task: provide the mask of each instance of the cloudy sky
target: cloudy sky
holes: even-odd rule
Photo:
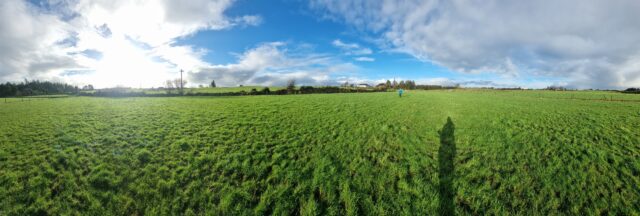
[[[585,0],[487,1],[386,0],[156,0],[1,0],[0,5],[0,82],[34,79],[61,81],[82,85],[91,83],[97,87],[129,86],[134,87],[159,87],[166,80],[178,77],[181,68],[190,85],[207,84],[213,79],[221,86],[254,85],[281,85],[289,79],[296,79],[300,84],[317,85],[333,85],[347,81],[375,83],[388,79],[412,79],[425,84],[447,84],[460,83],[466,86],[524,87],[539,88],[551,85],[560,85],[575,88],[603,88],[616,89],[640,86],[640,0]]]

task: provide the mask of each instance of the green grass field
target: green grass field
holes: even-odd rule
[[[328,94],[272,96],[141,98],[105,98],[75,97],[0,104],[0,215],[144,215],[381,215],[488,214],[547,215],[564,214],[587,215],[640,215],[640,105],[640,95],[626,95],[608,92],[488,91],[453,91],[410,91],[401,99],[394,93]],[[629,100],[625,102],[600,100],[600,96],[610,94]]]

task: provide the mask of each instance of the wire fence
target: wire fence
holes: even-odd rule
[[[474,89],[470,90],[464,89],[466,90],[455,91],[458,92],[485,95],[504,96],[512,98],[530,98],[545,99],[568,100],[596,101],[625,102],[640,102],[640,94],[631,94],[612,91],[547,91],[511,90],[476,90]]]
[[[534,94],[528,94],[520,95],[518,96],[546,99],[552,99],[575,100],[598,101],[606,101],[627,102],[640,102],[640,96],[636,95],[617,93],[573,93],[560,93],[552,94],[538,93],[537,96],[534,92]]]

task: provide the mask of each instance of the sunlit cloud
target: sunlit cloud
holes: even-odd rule
[[[371,62],[375,61],[375,59],[370,57],[358,57],[354,58],[355,61],[366,62]]]
[[[36,5],[21,0],[9,0],[0,2],[3,18],[0,22],[0,47],[5,47],[0,52],[0,80],[19,80],[23,78],[58,80],[79,84],[91,83],[98,87],[109,87],[121,85],[135,87],[148,87],[162,85],[163,80],[174,77],[180,69],[191,70],[209,65],[200,58],[208,51],[183,45],[175,45],[175,41],[203,30],[217,30],[239,26],[248,26],[259,25],[262,21],[261,17],[256,15],[246,15],[238,17],[227,17],[224,13],[234,2],[229,0],[196,0],[187,2],[167,0],[163,1],[149,0],[132,1],[124,0],[98,0],[60,1],[56,4]]]
[[[374,53],[371,49],[364,47],[356,43],[346,43],[338,39],[337,39],[332,42],[332,45],[341,49],[344,54],[349,55],[368,55]]]
[[[206,84],[214,80],[221,86],[253,85],[272,86],[284,86],[288,80],[296,80],[298,84],[307,85],[332,85],[336,84],[337,77],[348,75],[349,76],[357,76],[360,68],[351,63],[343,61],[329,54],[315,53],[310,50],[304,49],[287,49],[288,44],[281,42],[272,42],[262,44],[250,49],[239,55],[236,63],[217,65],[212,65],[207,67],[203,67],[196,71],[192,71],[187,75],[190,82],[201,84]]]

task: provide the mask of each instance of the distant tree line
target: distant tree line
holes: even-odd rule
[[[640,94],[640,88],[628,88],[623,91],[625,93],[629,93]]]
[[[416,84],[414,80],[403,80],[399,81],[399,82],[395,80],[391,81],[392,80],[385,80],[387,81],[383,83],[379,83],[376,87],[378,89],[385,89],[383,90],[390,89],[418,89],[419,85]]]
[[[22,83],[15,83],[7,82],[3,84],[0,83],[0,97],[30,96],[35,95],[41,95],[64,94],[77,94],[79,91],[79,87],[63,83],[34,80],[29,81],[25,79]]]
[[[376,87],[377,89],[381,89],[385,90],[390,89],[406,89],[413,90],[417,89],[424,90],[450,89],[453,89],[460,88],[460,85],[458,84],[452,86],[434,85],[419,85],[413,80],[403,80],[399,81],[399,82],[395,80],[391,81],[392,80],[388,80],[384,83],[379,83]]]
[[[91,92],[80,92],[79,95],[84,96],[111,97],[163,97],[186,96],[232,96],[255,95],[277,95],[300,94],[338,93],[358,93],[377,92],[386,91],[378,89],[345,88],[333,86],[314,87],[312,86],[302,86],[298,88],[289,86],[287,88],[275,90],[265,87],[261,89],[253,88],[249,91],[245,91],[243,90],[235,92],[196,92],[190,91],[183,93],[176,91],[172,92],[168,92],[165,94],[148,94],[143,91],[110,90],[99,90]]]
[[[459,86],[461,85],[457,84],[452,86],[432,85],[418,85],[414,88],[416,89],[425,90],[430,90],[447,89],[457,89],[461,87]]]
[[[566,91],[567,89],[566,87],[562,86],[549,86],[545,88],[545,90],[560,91]]]
[[[378,83],[380,84],[376,85],[376,88],[383,89],[415,89],[415,83],[413,83],[414,82],[410,80],[404,81],[406,80],[400,80],[402,81],[398,82],[395,80],[392,81],[387,79],[385,83]]]
[[[276,95],[299,94],[311,94],[334,93],[352,93],[379,92],[384,90],[376,89],[371,89],[345,88],[334,86],[323,86],[319,87],[307,86],[302,86],[298,88],[287,86],[287,88],[278,90],[272,91],[267,87],[265,87],[260,90],[253,88],[249,92],[243,91],[239,91],[240,95]]]

